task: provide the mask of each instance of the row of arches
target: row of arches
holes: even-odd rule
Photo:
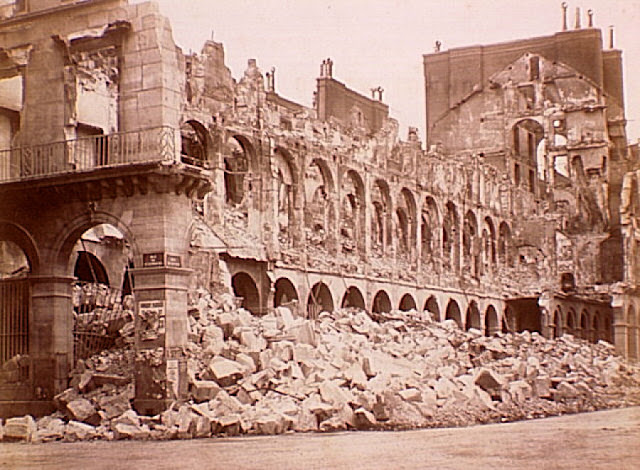
[[[442,309],[436,296],[430,296],[422,305],[418,305],[415,296],[405,292],[395,306],[392,302],[390,296],[385,289],[378,290],[368,302],[358,286],[347,286],[341,297],[335,299],[329,286],[323,282],[317,282],[310,288],[306,299],[301,299],[293,282],[285,277],[279,277],[273,285],[273,307],[283,306],[292,306],[309,318],[317,318],[322,311],[332,311],[336,308],[355,308],[370,311],[374,313],[387,313],[393,310],[405,311],[422,309],[430,312],[435,321],[454,320],[461,329],[469,329],[473,328],[483,331],[489,336],[504,330],[502,324],[501,316],[493,305],[489,304],[483,313],[476,302],[472,300],[464,313],[456,299],[450,298]],[[261,294],[258,285],[251,275],[245,272],[238,272],[232,278],[232,287],[235,295],[240,298],[243,307],[255,314],[263,313]]]
[[[415,266],[419,262],[435,271],[465,272],[477,277],[500,265],[511,265],[513,261],[512,231],[509,224],[481,211],[466,208],[453,200],[440,200],[431,194],[421,194],[404,186],[392,185],[383,177],[373,177],[367,181],[355,169],[337,166],[325,157],[310,158],[306,164],[304,158],[296,158],[288,149],[275,144],[269,145],[269,158],[261,159],[250,138],[230,133],[224,142],[215,144],[202,124],[189,120],[185,125],[192,130],[183,132],[183,152],[216,158],[208,147],[214,145],[222,149],[222,167],[224,174],[224,202],[226,209],[238,212],[244,226],[248,228],[251,209],[258,211],[273,206],[274,226],[281,248],[303,242],[348,254],[369,255],[385,258],[392,257]],[[257,190],[274,196],[261,207],[252,196]],[[261,175],[268,175],[264,181]]]
[[[591,312],[585,309],[578,313],[573,307],[564,308],[557,306],[550,320],[549,328],[550,332],[553,337],[559,337],[566,333],[589,341],[596,342],[600,340],[611,342],[613,338],[613,320],[610,314],[598,310]]]

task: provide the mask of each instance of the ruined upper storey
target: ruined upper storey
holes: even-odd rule
[[[526,54],[544,57],[548,61],[554,64],[563,64],[574,70],[579,78],[586,78],[609,97],[610,114],[609,119],[613,121],[624,118],[624,109],[621,52],[612,48],[607,50],[603,49],[601,31],[593,28],[559,32],[553,35],[484,46],[473,46],[453,49],[424,55],[423,59],[426,93],[427,145],[437,143],[438,137],[430,131],[435,123],[474,92],[491,89],[491,78]]]

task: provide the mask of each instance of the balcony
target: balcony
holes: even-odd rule
[[[52,176],[85,172],[101,168],[108,168],[158,162],[177,162],[181,160],[178,146],[179,131],[170,127],[159,127],[135,131],[93,136],[39,145],[27,146],[0,151],[0,183],[23,181]],[[197,164],[189,160],[188,164],[193,165]]]

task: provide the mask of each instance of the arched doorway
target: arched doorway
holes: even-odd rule
[[[407,293],[401,299],[399,306],[399,310],[404,311],[415,310],[417,306],[413,296]]]
[[[448,320],[450,319],[455,321],[460,329],[462,327],[462,321],[461,312],[459,307],[457,303],[453,298],[449,302],[447,307],[445,319]]]
[[[308,318],[314,319],[317,318],[320,312],[325,311],[330,312],[334,310],[334,305],[331,293],[327,285],[321,282],[319,282],[312,287],[307,300],[307,310]]]
[[[477,305],[475,301],[472,301],[467,309],[466,316],[466,330],[473,328],[478,330],[482,330],[482,326],[480,312]]]
[[[489,305],[485,313],[485,336],[491,336],[496,335],[500,330],[499,320],[497,312],[493,305]]]
[[[83,232],[75,243],[70,256],[70,262],[75,280],[72,284],[74,360],[84,359],[96,353],[114,346],[120,329],[127,321],[125,303],[130,309],[133,302],[125,302],[123,290],[127,289],[130,296],[133,282],[129,274],[129,268],[133,266],[131,249],[123,233],[113,225],[104,223],[91,227]]]
[[[425,303],[424,310],[428,311],[432,314],[435,321],[440,321],[440,311],[439,306],[437,300],[434,296],[430,296],[426,302]]]
[[[232,286],[235,296],[242,298],[242,307],[254,314],[258,315],[262,313],[260,306],[260,298],[259,291],[255,282],[251,276],[244,272],[239,272],[232,277]]]
[[[298,300],[298,295],[294,285],[289,279],[285,278],[280,278],[275,282],[274,308],[282,305],[288,306],[293,302]]]
[[[384,290],[379,290],[376,294],[373,300],[372,309],[373,313],[387,313],[391,311],[391,303],[390,299],[388,295]]]
[[[342,308],[356,308],[360,309],[365,310],[365,302],[363,297],[359,289],[354,286],[348,288],[343,297],[341,305]]]

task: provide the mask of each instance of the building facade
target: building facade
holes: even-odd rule
[[[198,288],[209,290],[215,298],[231,293],[244,308],[259,316],[282,304],[309,318],[341,306],[378,311],[428,309],[437,321],[449,319],[487,335],[528,329],[550,337],[569,333],[591,341],[608,340],[630,358],[638,358],[638,297],[633,254],[637,248],[637,162],[626,143],[620,50],[603,49],[600,30],[590,28],[565,31],[552,36],[492,46],[441,51],[424,56],[428,133],[425,151],[413,127],[403,141],[378,86],[368,98],[335,79],[332,59],[322,62],[311,109],[278,94],[275,69],[265,73],[250,59],[242,77],[234,79],[225,64],[223,45],[207,40],[200,53],[185,54],[173,41],[169,23],[152,3],[130,5],[124,0],[59,1],[35,0],[2,3],[0,74],[0,168],[0,246],[3,254],[1,361],[8,365],[0,398],[13,406],[43,406],[67,386],[69,373],[78,359],[78,309],[73,296],[79,279],[131,292],[136,313],[136,408],[151,413],[185,392],[184,348],[188,345],[187,312]]]

